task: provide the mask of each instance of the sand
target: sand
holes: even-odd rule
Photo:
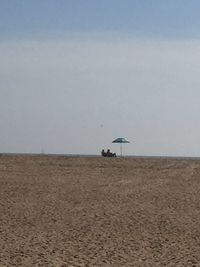
[[[200,266],[200,160],[184,159],[134,158],[69,157],[52,156],[0,155],[0,266],[60,266],[64,267],[93,266],[153,266]]]

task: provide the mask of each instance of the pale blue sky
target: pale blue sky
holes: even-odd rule
[[[43,0],[0,0],[0,30],[1,38],[5,37],[29,37],[33,34],[53,34],[57,33],[82,32],[114,32],[128,34],[132,36],[155,37],[162,37],[166,38],[175,37],[199,37],[200,33],[200,18],[199,14],[200,8],[200,1],[196,0],[142,0],[126,0],[124,1],[118,0]]]
[[[116,137],[126,137],[132,143],[126,146],[125,153],[131,155],[200,156],[200,107],[199,103],[200,95],[200,1],[173,0],[137,0],[98,0],[66,1],[56,0],[0,0],[0,152],[39,152],[43,149],[47,153],[64,153],[97,154],[103,148],[109,148],[119,153],[119,148],[110,142]]]

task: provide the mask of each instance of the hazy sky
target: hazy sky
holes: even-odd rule
[[[125,137],[132,142],[124,148],[126,154],[137,155],[200,156],[200,0],[101,0],[0,0],[0,152],[30,152],[63,153],[98,154],[102,148],[109,148],[118,153],[120,147],[110,142],[117,137]]]

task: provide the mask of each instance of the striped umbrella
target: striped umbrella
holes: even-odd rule
[[[127,143],[131,143],[129,141],[124,138],[118,138],[114,140],[113,139],[112,143],[119,143],[120,145],[120,154],[122,157],[122,144]]]

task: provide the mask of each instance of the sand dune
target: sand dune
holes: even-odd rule
[[[101,158],[44,156],[0,155],[0,266],[75,266],[116,266],[200,266],[200,160],[178,159],[128,158]]]

